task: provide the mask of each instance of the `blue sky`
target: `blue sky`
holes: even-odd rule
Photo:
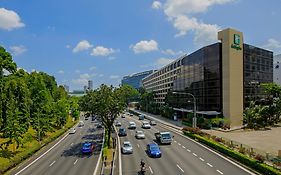
[[[112,0],[50,0],[46,1],[38,0],[0,0],[0,45],[4,46],[11,53],[18,66],[30,72],[34,70],[43,71],[55,76],[59,84],[68,84],[71,90],[76,89],[82,89],[89,79],[93,80],[95,88],[103,83],[117,86],[123,76],[145,70],[156,69],[170,62],[185,53],[190,53],[205,45],[217,42],[217,31],[230,27],[244,32],[244,42],[260,47],[263,47],[274,51],[274,55],[281,54],[281,35],[280,31],[281,25],[281,0],[257,0],[253,1],[247,0],[159,0],[124,0],[120,1]]]

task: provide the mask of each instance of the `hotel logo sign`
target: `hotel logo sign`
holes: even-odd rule
[[[234,34],[233,40],[233,44],[231,44],[231,48],[238,50],[242,50],[242,48],[240,46],[240,35],[236,34]]]

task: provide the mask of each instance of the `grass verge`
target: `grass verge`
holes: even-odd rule
[[[0,174],[8,173],[7,171],[11,169],[19,164],[33,155],[38,151],[49,143],[53,141],[66,132],[66,131],[77,123],[77,121],[73,121],[71,120],[73,119],[69,118],[64,128],[57,130],[53,132],[47,133],[47,135],[41,142],[41,146],[34,136],[36,135],[36,134],[34,130],[30,128],[28,132],[25,134],[23,147],[20,147],[16,152],[12,152],[12,144],[11,147],[7,150],[1,150],[0,153]]]

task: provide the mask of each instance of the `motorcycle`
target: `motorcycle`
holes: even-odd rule
[[[146,167],[145,166],[141,166],[140,169],[140,173],[138,174],[142,175],[145,175],[146,169]]]

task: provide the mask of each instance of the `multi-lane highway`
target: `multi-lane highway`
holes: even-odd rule
[[[96,128],[96,122],[91,121],[91,117],[89,120],[84,121],[85,125],[82,127],[76,127],[76,134],[68,134],[63,137],[52,147],[40,152],[40,154],[28,161],[24,163],[18,168],[12,171],[10,174],[17,175],[93,175],[99,157],[102,144],[103,131],[102,127],[101,129]],[[86,155],[82,154],[81,150],[82,144],[84,140],[93,140],[96,144],[93,154]]]
[[[129,121],[134,121],[137,125],[137,130],[144,130],[146,138],[143,140],[137,140],[135,137],[135,130],[127,130],[128,135],[125,137],[120,137],[121,144],[125,141],[129,141],[132,143],[134,151],[133,154],[121,156],[122,162],[122,167],[123,175],[128,175],[137,174],[140,169],[140,160],[143,159],[146,163],[147,170],[145,174],[166,175],[223,175],[221,174],[230,175],[244,175],[255,174],[248,171],[237,166],[213,152],[205,148],[191,140],[181,135],[176,131],[164,125],[158,123],[150,129],[141,129],[141,123],[136,116],[132,116],[126,115],[126,118],[117,118],[122,124],[122,126],[127,128]],[[170,131],[174,136],[173,141],[171,145],[159,145],[162,153],[162,158],[149,158],[145,151],[147,144],[155,141],[154,133],[158,131]]]

